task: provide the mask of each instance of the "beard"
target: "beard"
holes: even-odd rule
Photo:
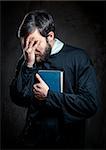
[[[47,45],[45,49],[43,54],[41,54],[35,55],[35,62],[37,63],[41,63],[46,61],[50,55],[52,47],[51,46],[48,42],[47,40]]]

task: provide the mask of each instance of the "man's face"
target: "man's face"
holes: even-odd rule
[[[35,31],[29,35],[26,39],[24,38],[21,39],[21,44],[23,49],[24,48],[26,47],[27,44],[27,46],[31,44],[32,40],[33,42],[32,49],[34,49],[35,59],[35,63],[39,63],[43,61],[45,61],[45,60],[48,56],[50,53],[52,48],[50,44],[49,45],[49,41],[47,41],[47,39],[41,35],[37,29]]]

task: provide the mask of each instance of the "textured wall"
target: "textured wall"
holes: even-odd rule
[[[12,103],[9,94],[9,85],[13,77],[15,69],[16,64],[18,59],[21,54],[21,51],[18,39],[16,37],[16,33],[21,22],[24,16],[29,10],[38,9],[45,9],[52,13],[56,22],[56,27],[57,37],[66,42],[72,45],[83,48],[86,50],[91,57],[94,63],[96,68],[98,81],[100,82],[100,87],[102,104],[102,108],[95,116],[88,120],[86,131],[86,147],[97,148],[104,148],[104,138],[106,127],[105,129],[104,111],[106,107],[106,103],[105,101],[106,95],[104,89],[106,89],[106,86],[104,82],[105,78],[105,63],[106,55],[104,47],[104,32],[104,2],[46,2],[42,2],[2,2],[2,41],[2,45],[1,56],[2,54],[1,63],[1,87],[2,121],[2,143],[5,147],[9,147],[20,132],[24,126],[26,114],[26,110],[20,107],[19,107]]]

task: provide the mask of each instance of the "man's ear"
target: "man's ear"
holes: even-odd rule
[[[48,34],[48,38],[47,36],[49,43],[51,43],[51,45],[54,40],[54,32],[50,31]]]

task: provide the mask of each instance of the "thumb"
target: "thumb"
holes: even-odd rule
[[[36,78],[39,82],[43,82],[43,81],[39,74],[37,72],[35,76]]]

